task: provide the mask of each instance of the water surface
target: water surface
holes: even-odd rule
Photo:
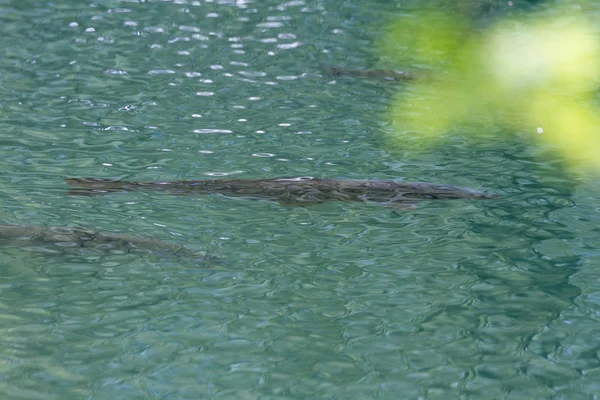
[[[390,82],[326,76],[327,65],[360,69],[378,66],[373,46],[389,13],[402,11],[381,1],[194,1],[6,2],[1,6],[0,121],[1,197],[4,223],[84,227],[169,241],[214,255],[220,262],[201,267],[181,257],[158,254],[107,253],[87,256],[42,248],[0,249],[0,352],[0,393],[6,399],[300,399],[313,398],[358,399],[539,398],[592,399],[600,390],[598,307],[600,302],[598,191],[595,178],[564,172],[555,156],[537,157],[548,150],[531,145],[524,131],[470,143],[459,128],[437,149],[389,149],[382,139],[389,127],[384,117],[393,94],[410,86],[389,86]],[[142,192],[118,193],[96,198],[68,197],[64,176],[86,176],[140,180],[306,176],[360,179],[397,179],[435,182],[491,190],[504,196],[495,201],[426,202],[412,212],[361,204],[330,203],[293,209],[271,202],[211,195],[194,197]]]

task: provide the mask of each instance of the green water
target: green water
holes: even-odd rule
[[[384,116],[397,89],[382,81],[324,76],[324,67],[331,65],[360,69],[377,65],[372,46],[388,14],[399,10],[381,1],[103,1],[91,3],[70,0],[59,2],[1,2],[0,117],[1,202],[3,223],[52,226],[77,226],[176,243],[210,254],[219,260],[202,266],[178,255],[63,252],[46,245],[0,249],[0,398],[7,399],[595,399],[600,393],[600,239],[597,178],[565,173],[543,147],[533,147],[522,132],[467,144],[457,130],[455,138],[438,149],[389,149],[382,139],[389,128]],[[300,208],[284,207],[275,202],[218,196],[171,196],[167,194],[135,192],[99,197],[68,197],[64,176],[85,176],[139,180],[308,176],[337,178],[419,180],[488,189],[504,196],[500,200],[429,202],[410,212],[363,204],[332,203]]]

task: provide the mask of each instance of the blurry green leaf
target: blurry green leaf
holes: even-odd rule
[[[401,65],[434,69],[433,79],[423,79],[414,84],[409,95],[402,93],[395,99],[391,113],[394,128],[398,135],[418,135],[422,141],[437,141],[444,133],[457,124],[476,124],[482,120],[481,129],[471,131],[486,134],[485,129],[490,123],[526,131],[545,142],[556,146],[573,165],[592,167],[600,172],[600,110],[592,108],[595,84],[600,74],[600,48],[598,35],[590,21],[581,15],[574,14],[554,16],[536,15],[534,20],[514,17],[500,21],[484,32],[471,31],[465,21],[452,15],[434,12],[399,18],[394,24],[386,41],[386,56]]]

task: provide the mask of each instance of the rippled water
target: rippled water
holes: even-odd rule
[[[309,399],[541,398],[590,399],[600,394],[599,323],[600,296],[598,190],[595,178],[565,173],[541,148],[531,146],[520,133],[467,144],[459,133],[440,149],[390,149],[384,144],[386,111],[394,91],[411,89],[383,81],[326,76],[327,65],[361,69],[378,65],[372,46],[387,15],[400,9],[379,1],[330,2],[301,0],[133,1],[70,2],[5,2],[1,4],[0,119],[1,197],[4,223],[49,226],[76,226],[179,244],[212,257],[202,265],[180,254],[123,251],[93,252],[42,244],[0,248],[0,394],[6,399]],[[276,177],[305,175],[338,178],[419,180],[488,189],[503,195],[500,200],[427,202],[412,212],[362,204],[329,203],[301,208],[284,207],[275,202],[218,196],[174,196],[158,193],[131,192],[99,197],[69,197],[63,177],[87,176],[136,180]]]

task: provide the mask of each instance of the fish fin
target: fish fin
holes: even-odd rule
[[[391,203],[393,202],[388,202],[386,203],[379,203],[379,205],[401,211],[411,211],[416,210],[419,206],[419,202],[399,202]]]
[[[289,200],[278,200],[278,203],[283,207],[301,207],[308,206],[312,205],[320,203],[318,202],[299,201]]]
[[[69,195],[76,196],[97,196],[109,194],[109,191],[105,190],[98,189],[78,188],[72,188],[67,191],[68,196]]]

